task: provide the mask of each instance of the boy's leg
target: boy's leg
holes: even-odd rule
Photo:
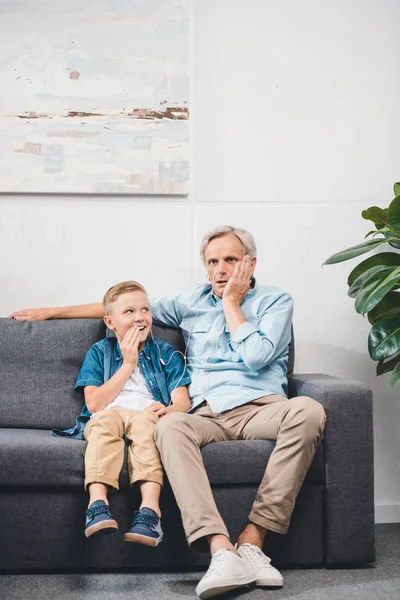
[[[85,454],[85,490],[93,483],[99,483],[117,489],[119,488],[119,475],[123,464],[124,452],[124,425],[123,414],[118,410],[113,408],[100,411],[92,416],[85,428],[85,438],[88,442]]]
[[[163,481],[163,469],[160,456],[154,441],[154,433],[156,425],[159,419],[155,413],[146,411],[138,412],[131,411],[131,415],[127,418],[126,427],[126,436],[129,441],[128,458],[128,466],[129,478],[131,486],[137,482],[150,482],[158,485],[145,488],[145,493],[150,490],[149,498],[154,500],[157,494],[153,491],[158,489],[158,497]]]
[[[122,467],[124,453],[123,426],[123,416],[113,409],[107,409],[94,414],[85,428],[85,437],[88,442],[85,455],[85,487],[89,492],[89,503],[86,515],[85,536],[89,537],[94,534],[105,533],[110,533],[118,529],[117,523],[112,517],[107,497],[108,487],[118,488],[119,473]]]
[[[161,513],[159,503],[160,494],[161,490],[161,485],[157,483],[150,481],[141,481],[139,483],[142,499],[141,503],[140,508],[146,507],[152,509],[161,518]]]
[[[159,500],[163,479],[163,470],[160,457],[154,441],[154,433],[158,417],[155,413],[142,411],[133,413],[127,418],[126,427],[126,436],[130,443],[128,451],[128,469],[131,486],[135,483],[139,483],[142,499],[139,511],[135,511],[132,527],[124,534],[124,542],[136,542],[155,547],[163,540],[163,534],[160,521],[161,514],[159,504]]]

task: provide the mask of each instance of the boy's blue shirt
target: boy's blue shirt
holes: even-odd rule
[[[175,388],[190,384],[191,380],[179,355],[170,345],[159,339],[154,340],[150,337],[146,341],[145,347],[138,353],[138,366],[154,399],[168,406],[170,402],[170,394]],[[93,345],[87,353],[77,378],[75,389],[81,391],[86,386],[100,386],[107,382],[118,370],[121,366],[123,361],[119,343],[116,337],[106,337]],[[84,440],[84,427],[92,415],[84,404],[80,414],[76,421],[75,427],[65,430],[52,430],[53,435],[75,439]],[[161,364],[161,358],[165,364]]]

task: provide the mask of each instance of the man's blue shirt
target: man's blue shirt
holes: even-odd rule
[[[206,399],[214,413],[224,412],[266,395],[279,394],[286,398],[288,347],[290,342],[293,305],[291,296],[272,286],[262,286],[256,283],[254,289],[250,289],[240,307],[246,319],[231,337],[223,311],[222,300],[213,293],[211,284],[201,285],[176,294],[167,295],[149,302],[154,323],[181,328],[187,348],[187,368],[192,381],[189,390],[193,409]]]
[[[191,380],[181,358],[170,345],[161,340],[148,338],[144,348],[138,353],[138,366],[155,401],[159,401],[165,405],[169,406],[171,392],[178,387],[190,384]],[[86,386],[100,386],[107,382],[118,370],[121,366],[123,361],[119,343],[115,337],[106,337],[93,345],[87,353],[77,378],[75,389],[81,391]],[[90,418],[91,414],[84,403],[81,413],[77,419],[75,427],[67,430],[52,430],[53,434],[57,436],[70,437],[76,439],[84,439],[84,427]],[[164,364],[160,363],[162,358]]]

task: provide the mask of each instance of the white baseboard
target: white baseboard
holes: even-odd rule
[[[375,504],[375,523],[395,523],[400,522],[400,504],[378,503],[380,504]]]

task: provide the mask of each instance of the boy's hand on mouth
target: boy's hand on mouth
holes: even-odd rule
[[[133,370],[137,367],[138,361],[138,349],[140,341],[140,332],[139,328],[133,325],[126,333],[122,340],[117,336],[120,346],[123,359],[123,363],[130,366]]]

